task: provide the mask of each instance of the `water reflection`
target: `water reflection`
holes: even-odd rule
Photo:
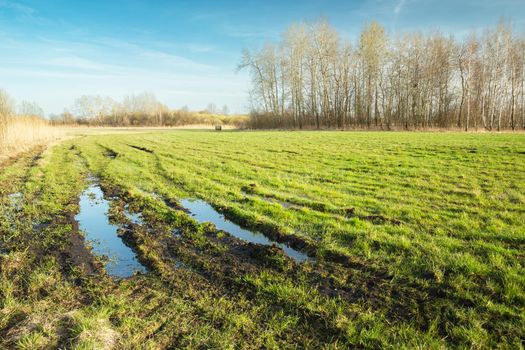
[[[181,201],[181,205],[186,209],[190,211],[191,216],[195,218],[199,222],[212,222],[219,229],[225,231],[238,238],[248,242],[265,245],[275,245],[281,248],[286,254],[297,262],[301,263],[310,259],[307,255],[290,247],[285,244],[273,241],[261,233],[256,231],[252,231],[245,229],[226,219],[223,215],[216,211],[213,207],[203,200],[185,199]]]
[[[75,217],[79,224],[80,229],[85,233],[86,239],[92,244],[94,253],[99,256],[107,256],[110,260],[106,263],[105,268],[109,275],[124,278],[129,277],[136,272],[146,272],[146,268],[139,262],[136,255],[133,250],[124,243],[117,233],[117,227],[109,222],[108,216],[109,206],[109,202],[104,199],[103,192],[97,184],[91,184],[88,189],[84,191],[80,198],[80,213]]]

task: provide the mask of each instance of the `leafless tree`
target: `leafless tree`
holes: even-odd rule
[[[437,31],[426,35],[418,32],[401,34],[391,40],[381,25],[374,22],[364,27],[354,51],[350,42],[341,40],[336,30],[324,19],[314,23],[295,23],[284,32],[280,43],[266,43],[260,50],[244,51],[239,69],[249,69],[252,80],[251,98],[256,126],[273,127],[286,127],[345,128],[349,127],[386,128],[415,128],[450,127],[466,129],[484,127],[489,130],[506,128],[515,129],[520,120],[525,128],[524,86],[525,44],[523,34],[514,33],[509,23],[501,22],[496,28],[487,30],[481,39],[472,34],[460,42]]]

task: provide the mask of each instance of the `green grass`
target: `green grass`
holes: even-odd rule
[[[106,342],[117,348],[408,348],[522,348],[525,331],[525,134],[506,134],[338,132],[241,132],[157,131],[156,132],[81,136],[48,150],[35,162],[31,153],[1,169],[0,247],[3,251],[0,280],[0,346],[25,348],[68,347],[88,350]],[[62,260],[73,227],[67,218],[78,211],[78,198],[90,173],[99,178],[105,191],[117,194],[112,200],[112,220],[125,227],[124,204],[145,217],[148,227],[132,227],[127,240],[153,273],[116,282],[107,276],[89,276]],[[298,266],[276,249],[247,247],[257,253],[246,254],[212,226],[195,222],[175,205],[183,198],[201,198],[236,222],[308,251],[317,262]],[[8,203],[8,193],[23,192],[23,208],[15,211]],[[182,232],[181,238],[172,237],[174,227]],[[175,268],[175,258],[189,268]]]

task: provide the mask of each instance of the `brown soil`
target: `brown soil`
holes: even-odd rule
[[[149,153],[153,153],[153,150],[143,147],[134,145],[127,145],[135,149],[145,152]]]

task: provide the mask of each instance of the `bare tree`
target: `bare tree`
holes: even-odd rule
[[[24,100],[19,103],[18,108],[18,113],[19,115],[32,116],[44,117],[44,112],[42,108],[35,102],[31,102],[27,101]]]
[[[294,24],[287,29],[279,43],[268,43],[259,51],[245,51],[239,68],[249,68],[252,80],[251,96],[254,113],[253,121],[259,126],[272,127],[330,127],[405,128],[454,127],[467,129],[481,125],[488,129],[516,128],[520,119],[525,128],[524,83],[524,37],[512,32],[510,25],[502,21],[495,29],[487,30],[481,41],[473,34],[460,42],[437,31],[426,35],[418,32],[399,35],[393,40],[389,39],[384,29],[376,22],[364,26],[355,50],[349,42],[340,40],[337,31],[324,20],[309,24],[303,23]]]
[[[384,28],[376,22],[373,22],[369,25],[365,26],[360,37],[358,52],[359,57],[362,62],[361,66],[363,70],[363,74],[365,81],[365,101],[366,121],[368,127],[370,127],[371,121],[371,111],[374,110],[374,115],[375,125],[378,125],[379,112],[378,109],[378,90],[380,73],[383,62],[386,56],[387,41]]]

